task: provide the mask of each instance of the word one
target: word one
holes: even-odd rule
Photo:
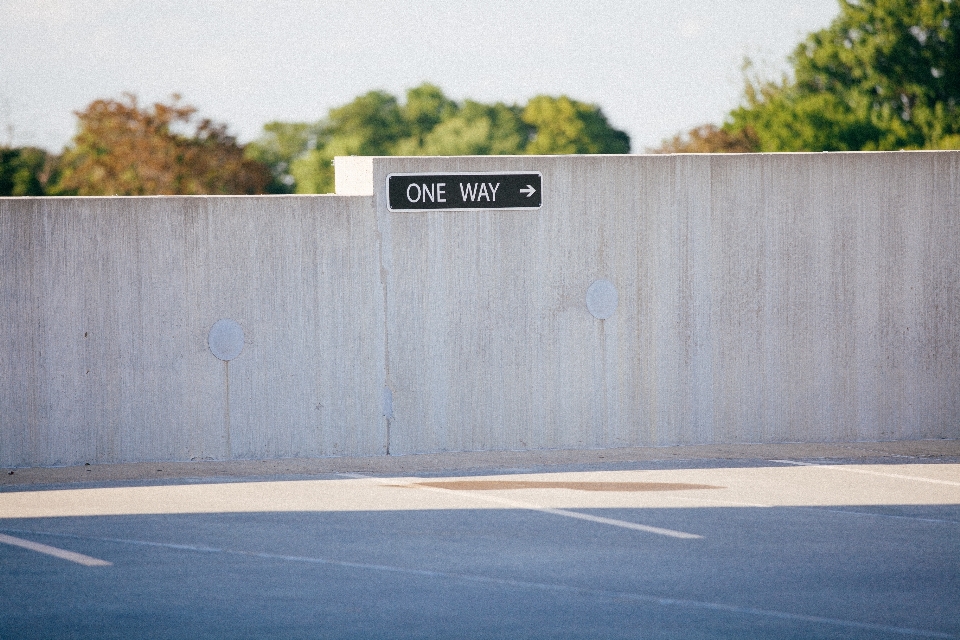
[[[388,209],[394,211],[468,210],[477,209],[536,209],[542,207],[542,175],[538,172],[515,172],[491,173],[451,173],[391,174],[387,176]]]

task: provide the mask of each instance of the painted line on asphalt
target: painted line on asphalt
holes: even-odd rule
[[[127,539],[76,535],[72,534],[6,529],[20,533],[59,537],[208,553],[220,553],[247,557],[386,572],[407,575],[455,580],[508,587],[567,593],[621,600],[626,599],[647,604],[688,608],[808,623],[927,638],[940,638],[957,640],[960,636],[936,631],[801,614],[721,603],[655,596],[637,593],[588,588],[552,583],[546,583],[488,576],[338,560],[327,558],[226,549],[202,546]]]
[[[700,535],[610,518],[582,513],[565,509],[551,508],[524,501],[520,501],[491,495],[481,495],[476,493],[435,487],[424,486],[417,484],[421,479],[417,478],[400,481],[391,478],[392,486],[400,486],[408,488],[452,494],[470,499],[494,503],[506,506],[545,513],[628,529],[650,533],[681,539],[703,539]],[[383,480],[357,474],[340,474],[355,479]]]
[[[7,535],[0,533],[0,543],[21,547],[30,550],[49,555],[87,566],[112,566],[111,562],[95,558],[82,554]]]
[[[813,467],[856,473],[917,481],[955,486],[960,486],[960,482],[890,473],[881,472],[858,468],[853,468],[843,465],[818,464],[798,461],[784,460],[770,460],[774,462],[798,466]]]
[[[650,533],[681,539],[703,539],[700,535],[669,529],[587,514],[571,510],[546,507],[525,501],[521,501],[490,495],[484,495],[461,491],[431,487],[426,487],[411,483],[412,488],[423,490],[451,493],[467,498],[560,516]]]
[[[530,504],[516,503],[524,508],[540,512],[608,525],[681,539],[703,539],[701,535],[620,520],[587,514],[569,510],[544,507]],[[475,496],[481,499],[492,499],[492,496]]]

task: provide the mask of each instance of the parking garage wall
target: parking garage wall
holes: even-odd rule
[[[398,455],[444,451],[588,448],[756,442],[828,442],[960,438],[960,152],[337,159],[337,196],[78,198],[0,198],[0,467],[160,460]],[[385,184],[390,173],[540,172],[543,204],[538,209],[390,211]]]

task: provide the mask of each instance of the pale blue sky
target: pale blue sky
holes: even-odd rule
[[[144,103],[164,99],[176,91],[205,116],[227,124],[244,142],[257,136],[265,121],[315,121],[330,109],[374,88],[398,94],[424,81],[436,83],[452,98],[523,103],[535,94],[565,95],[600,105],[614,125],[629,132],[636,153],[677,132],[705,122],[718,122],[739,101],[742,85],[740,64],[748,55],[772,76],[786,68],[785,58],[807,32],[825,27],[838,12],[837,0],[594,0],[587,2],[548,0],[499,1],[409,0],[310,2],[295,0],[159,0],[151,2],[124,0],[0,0],[0,143],[39,145],[58,152],[75,132],[74,112],[98,97],[118,97],[125,91],[136,93]]]

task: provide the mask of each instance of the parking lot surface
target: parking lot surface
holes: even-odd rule
[[[0,491],[0,638],[199,638],[960,638],[960,458],[887,457],[880,459],[735,459],[648,461],[528,468],[389,474],[344,472],[309,476],[137,479],[80,483],[4,485]]]

